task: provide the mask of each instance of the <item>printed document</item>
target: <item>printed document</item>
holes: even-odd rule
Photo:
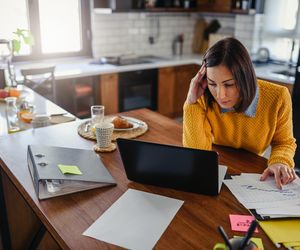
[[[240,176],[233,176],[233,179],[229,180],[224,180],[225,184],[239,201],[241,203],[247,208],[252,209],[278,207],[290,205],[296,205],[300,203],[300,186],[299,180],[294,181],[294,182],[287,185],[284,185],[282,190],[278,189],[275,185],[274,177],[270,177],[265,181],[260,181],[259,179],[260,175],[254,174],[243,174]]]

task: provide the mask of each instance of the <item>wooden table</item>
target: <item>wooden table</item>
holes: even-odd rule
[[[115,187],[100,188],[41,201],[37,199],[26,161],[27,144],[41,144],[91,149],[94,142],[79,137],[76,130],[81,121],[70,122],[70,123],[52,126],[10,135],[0,138],[0,149],[2,177],[8,206],[8,215],[13,248],[26,248],[41,222],[60,247],[66,249],[120,249],[113,245],[87,237],[81,234],[119,198],[128,188],[132,188],[144,191],[167,196],[185,201],[183,205],[157,243],[154,249],[211,249],[216,242],[222,242],[222,238],[217,231],[217,226],[222,225],[230,237],[234,235],[243,235],[239,233],[233,233],[230,229],[229,214],[249,214],[247,210],[237,202],[226,186],[223,186],[220,195],[213,197],[178,191],[130,182],[127,180],[118,150],[112,153],[102,153],[101,157],[107,168],[119,184]],[[182,133],[182,124],[151,111],[142,109],[123,113],[125,115],[140,119],[148,123],[149,131],[138,139],[142,140],[173,145],[181,145]],[[242,150],[235,150],[223,147],[215,147],[220,156],[220,163],[229,166],[228,173],[253,172],[260,173],[266,167],[267,161],[263,158]],[[254,235],[262,238],[266,250],[276,248],[260,228],[259,233]],[[21,239],[17,238],[16,231],[22,229]],[[18,196],[13,194],[18,192]]]

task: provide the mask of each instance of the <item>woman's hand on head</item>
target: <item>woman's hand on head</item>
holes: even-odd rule
[[[203,64],[198,72],[195,76],[191,81],[187,97],[186,101],[190,104],[196,103],[197,99],[203,95],[205,90],[207,86],[207,80],[205,76],[206,74],[206,69],[205,64]]]
[[[292,182],[293,181],[297,178],[298,178],[293,168],[291,168],[286,165],[278,163],[268,166],[264,171],[260,179],[262,181],[266,180],[268,177],[269,176],[274,176],[276,184],[276,186],[280,189],[282,189],[282,185],[285,185]]]

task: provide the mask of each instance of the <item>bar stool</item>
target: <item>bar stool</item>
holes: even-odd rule
[[[73,86],[73,99],[74,115],[80,118],[86,118],[90,116],[90,106],[94,104],[94,85],[92,79],[93,78],[80,78],[78,79],[74,79]]]
[[[55,103],[56,101],[56,93],[55,78],[54,74],[55,68],[55,66],[50,66],[52,67],[47,67],[31,69],[21,69],[20,71],[23,77],[24,77],[24,82],[22,83],[26,86],[27,86],[36,92]]]

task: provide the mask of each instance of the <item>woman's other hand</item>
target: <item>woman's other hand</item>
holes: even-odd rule
[[[203,95],[205,90],[207,86],[207,80],[205,76],[206,76],[206,69],[205,64],[203,64],[198,72],[195,76],[191,81],[188,94],[187,97],[186,102],[190,104],[196,103],[197,99]]]
[[[288,166],[283,164],[277,163],[278,164],[273,164],[269,166],[264,171],[260,179],[262,181],[266,180],[268,176],[274,176],[277,188],[282,189],[282,185],[285,185],[293,181],[297,178],[298,178],[293,168],[288,167]]]

